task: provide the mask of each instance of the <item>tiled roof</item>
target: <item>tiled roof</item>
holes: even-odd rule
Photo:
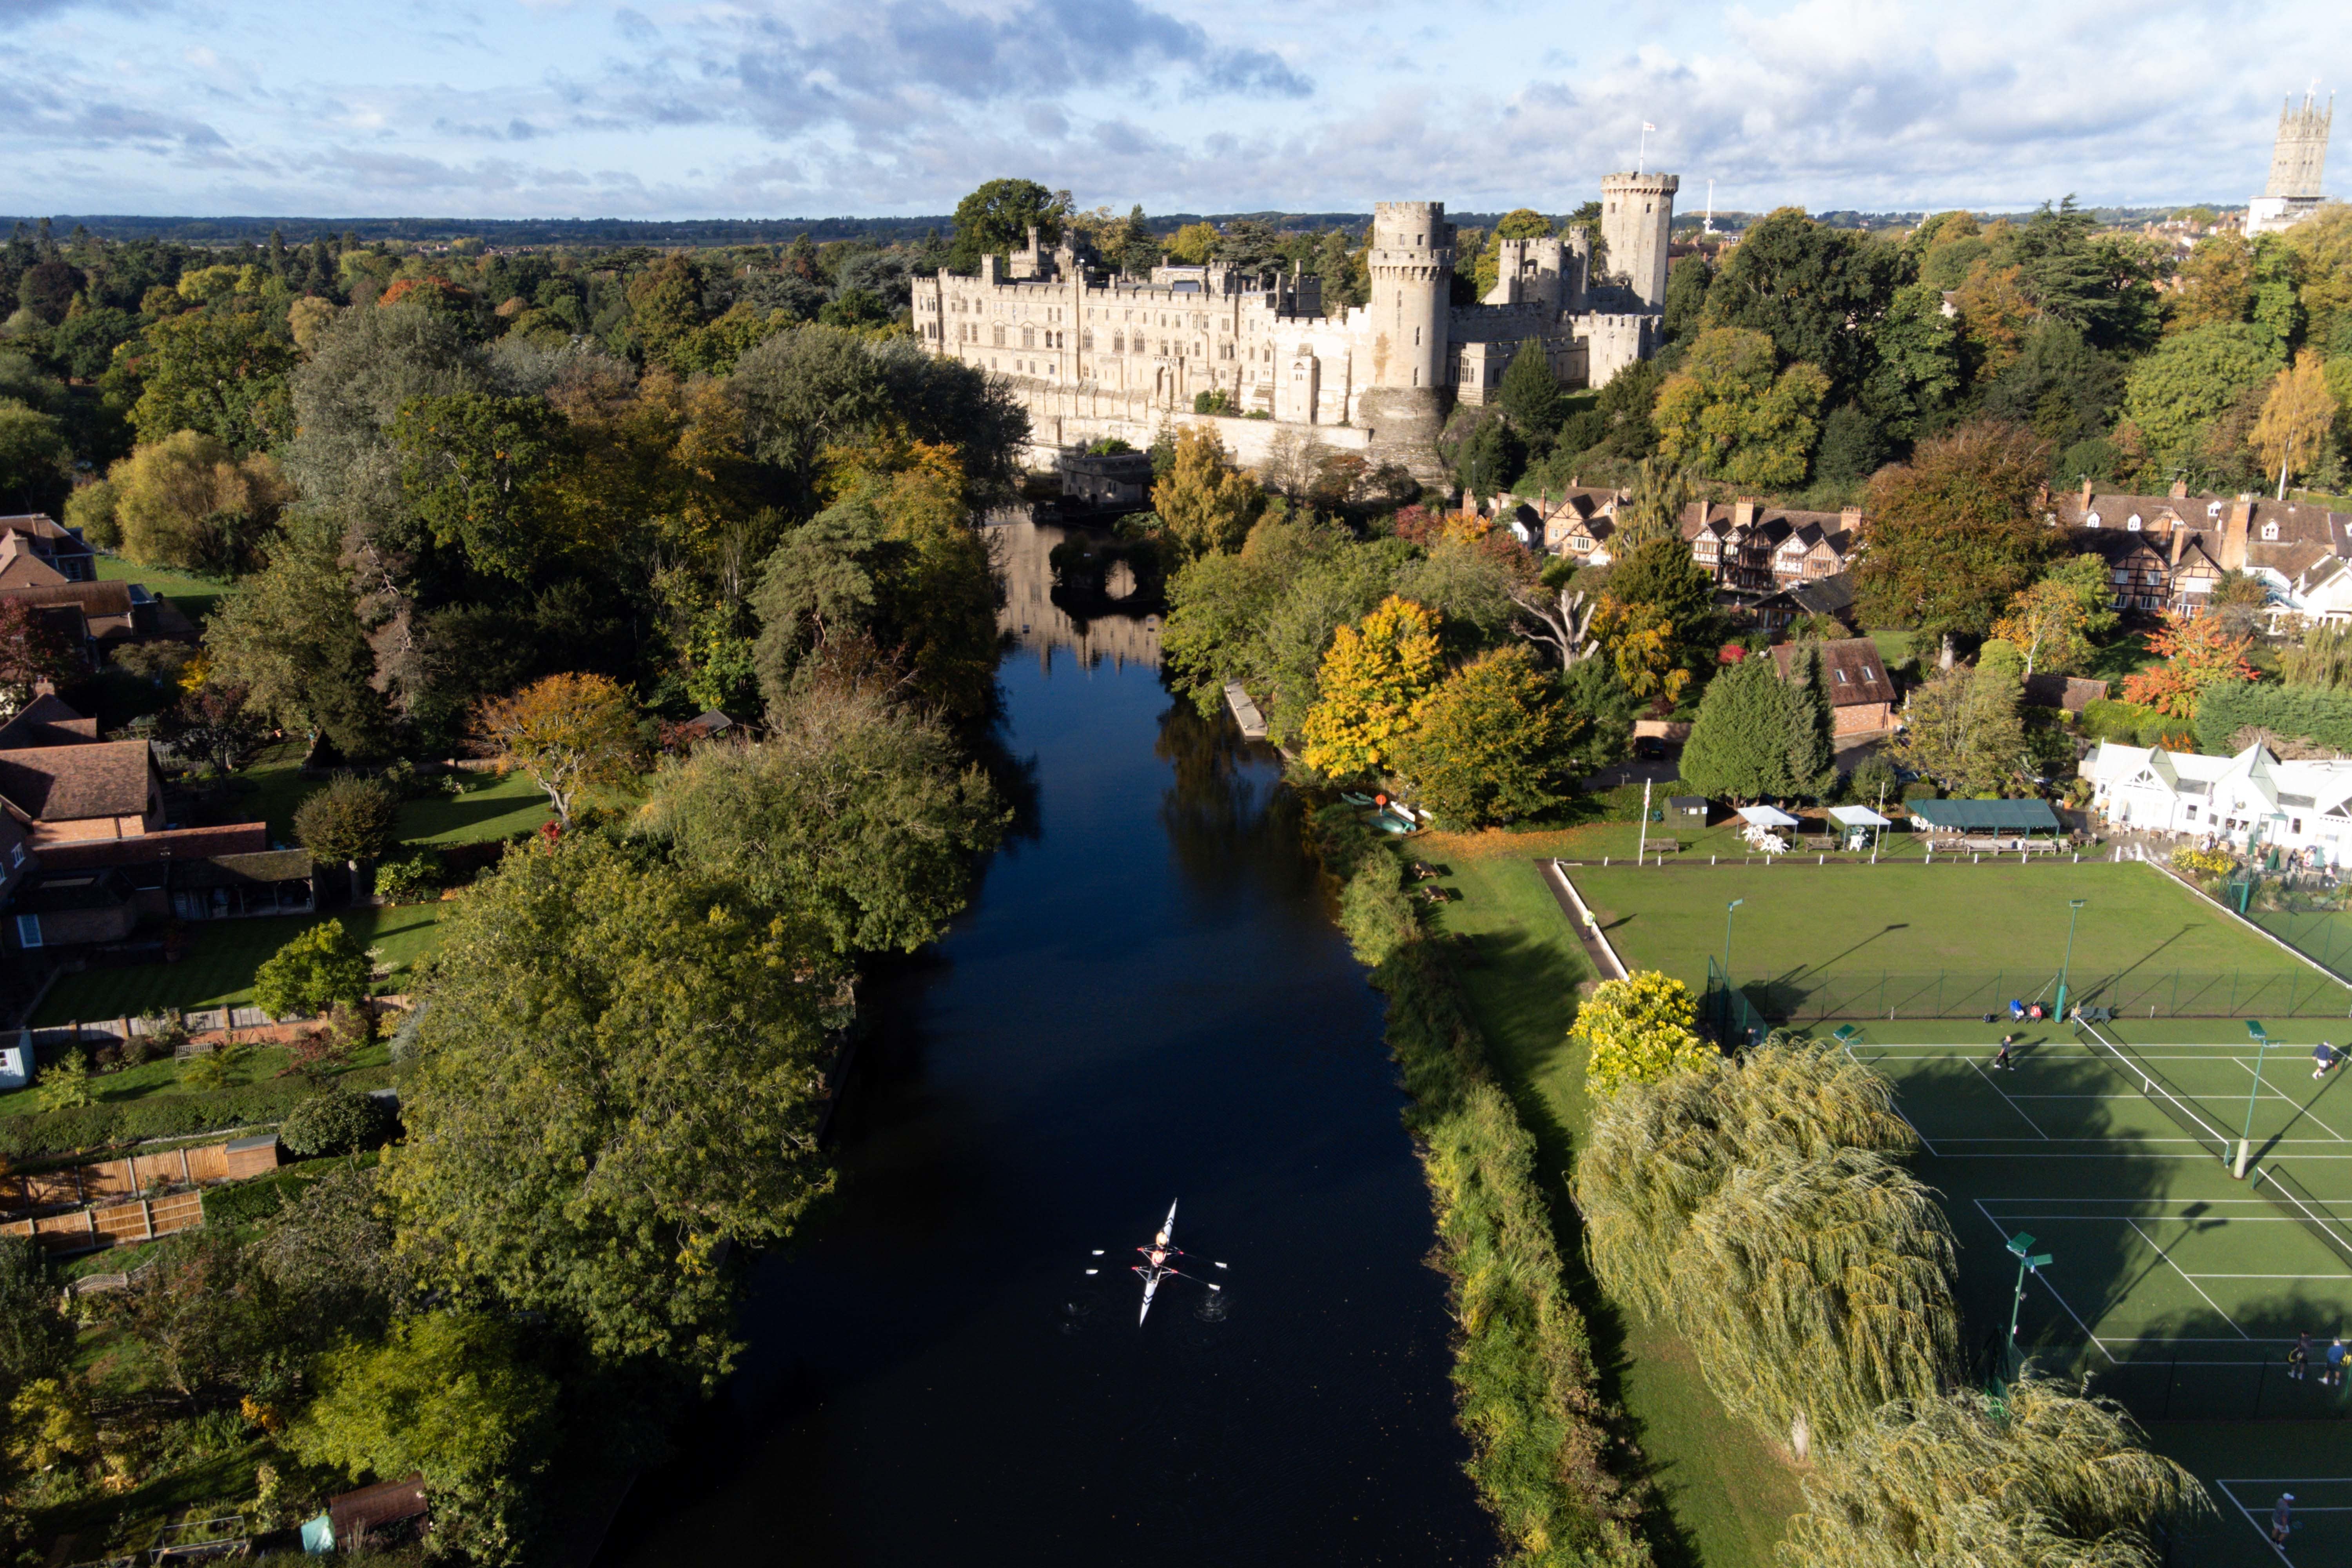
[[[267,823],[255,822],[223,826],[165,830],[123,839],[69,840],[49,844],[36,851],[43,868],[51,870],[87,869],[103,867],[126,867],[157,861],[168,857],[177,862],[265,852],[269,847]]]
[[[1781,644],[1769,650],[1784,680],[1791,679],[1795,657],[1809,647],[1820,648],[1824,686],[1833,707],[1894,702],[1898,699],[1875,644],[1868,637],[1823,641],[1817,644]]]
[[[46,693],[37,697],[5,725],[0,725],[0,752],[94,742],[97,738],[97,720],[85,718],[56,696]]]
[[[152,763],[148,742],[137,739],[116,742],[0,752],[0,795],[36,821],[60,822],[104,816],[142,816],[147,812]]]

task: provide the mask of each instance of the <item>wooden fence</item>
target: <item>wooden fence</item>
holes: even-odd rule
[[[0,1235],[29,1236],[47,1250],[61,1253],[87,1252],[126,1244],[133,1244],[202,1227],[205,1219],[201,1192],[190,1192],[151,1200],[144,1199],[108,1207],[88,1208],[0,1225]]]
[[[199,1187],[265,1173],[279,1166],[279,1151],[276,1134],[264,1134],[221,1142],[58,1169],[0,1177],[0,1215],[127,1199],[158,1187]]]

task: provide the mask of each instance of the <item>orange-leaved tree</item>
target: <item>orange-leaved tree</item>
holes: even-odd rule
[[[2222,681],[2256,679],[2259,672],[2242,658],[2252,638],[2242,632],[2233,632],[2220,617],[2210,615],[2188,619],[2168,611],[2161,627],[2147,637],[2147,647],[2167,662],[2131,673],[2124,679],[2125,699],[2155,709],[2170,718],[2193,718],[2199,698],[2208,687]]]
[[[1421,709],[1443,674],[1438,637],[1439,614],[1409,600],[1391,595],[1357,626],[1341,626],[1322,661],[1318,679],[1318,696],[1301,727],[1306,764],[1337,779],[1384,772],[1417,728]]]
[[[591,786],[634,783],[638,772],[642,742],[635,703],[627,689],[606,676],[590,673],[566,673],[549,676],[507,697],[483,699],[475,710],[474,735],[481,753],[497,759],[502,772],[512,767],[525,772],[547,795],[560,822],[568,827],[581,793]]]

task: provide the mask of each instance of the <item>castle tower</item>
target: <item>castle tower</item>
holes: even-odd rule
[[[1602,178],[1601,233],[1609,270],[1624,277],[1644,307],[1662,310],[1665,298],[1674,197],[1680,183],[1677,175],[1666,174],[1615,174]]]
[[[2283,231],[2303,219],[2321,205],[2326,152],[2332,121],[2332,97],[2324,108],[2315,107],[2308,92],[2299,108],[2290,99],[2284,107],[2277,132],[2271,171],[2263,194],[2249,202],[2246,231],[2249,237]]]
[[[1370,275],[1374,381],[1381,387],[1434,389],[1442,385],[1446,355],[1454,233],[1442,203],[1376,203],[1373,231],[1366,262]]]
[[[1496,283],[1482,300],[1483,304],[1501,306],[1538,305],[1556,312],[1563,307],[1563,242],[1556,237],[1503,239],[1497,242],[1498,258]]]

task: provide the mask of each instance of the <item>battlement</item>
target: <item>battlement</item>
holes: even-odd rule
[[[1656,172],[1613,173],[1603,177],[1601,184],[1604,192],[1620,191],[1636,195],[1672,195],[1679,190],[1679,178],[1677,174]]]
[[[1454,228],[1445,218],[1443,202],[1376,203],[1368,258],[1369,266],[1428,266],[1441,261],[1451,266]]]

